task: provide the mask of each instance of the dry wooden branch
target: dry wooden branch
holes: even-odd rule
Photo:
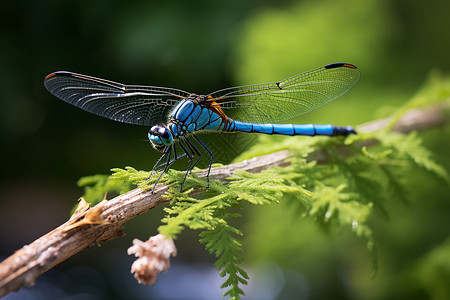
[[[95,244],[121,236],[124,223],[138,215],[168,201],[161,196],[167,191],[168,187],[158,184],[154,194],[138,188],[108,201],[104,201],[92,208],[82,201],[74,215],[65,223],[30,244],[25,246],[0,263],[0,297],[17,290],[23,285],[28,287],[32,286],[38,276],[75,254]],[[420,109],[415,109],[408,112],[396,125],[394,129],[399,132],[409,132],[413,130],[421,130],[442,125],[449,121],[443,113],[449,108],[441,105]],[[258,172],[265,169],[286,164],[285,159],[292,155],[288,150],[278,152],[222,167],[213,168],[210,173],[211,178],[222,180],[232,175],[235,170],[244,170],[250,172]],[[385,119],[358,126],[358,132],[370,132],[384,127],[389,123],[389,119]],[[195,174],[200,177],[206,176],[206,171],[202,171]]]

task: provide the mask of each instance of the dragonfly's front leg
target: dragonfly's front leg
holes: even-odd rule
[[[160,171],[160,168],[163,167],[163,169],[160,174],[154,185],[153,190],[154,191],[156,185],[167,171],[170,166],[179,159],[185,157],[187,154],[187,152],[180,154],[180,155],[177,153],[175,144],[173,144],[167,148],[161,157],[160,157],[155,165],[152,170],[150,175],[148,179],[152,177],[154,173]],[[165,163],[161,163],[164,157],[168,157],[167,158]],[[173,158],[171,158],[172,154],[173,151]]]
[[[171,165],[176,161],[181,158],[185,157],[186,155],[186,153],[184,153],[178,156],[177,152],[176,151],[176,147],[177,146],[173,145],[174,158],[170,161],[169,165]]]
[[[155,172],[157,172],[166,167],[167,163],[168,162],[165,162],[161,163],[161,161],[165,156],[167,154],[163,154],[154,166],[152,170],[152,174]],[[174,156],[170,161],[168,164],[170,166],[175,162],[180,159],[186,156],[186,153],[183,153],[179,155],[177,153],[175,143],[172,147],[171,145]]]
[[[164,157],[171,151],[170,148],[172,147],[167,147],[163,153],[154,165],[151,171],[150,175],[147,180],[151,178],[155,172],[158,172],[160,168],[163,164],[160,164]]]
[[[153,175],[155,168],[157,168],[159,164],[166,155],[167,157],[164,169],[161,172],[154,184],[152,190],[152,192],[153,194],[156,187],[162,177],[166,172],[170,165],[170,160],[172,152],[173,145],[172,145],[166,149],[163,154],[157,162],[153,168],[149,178],[150,179]]]

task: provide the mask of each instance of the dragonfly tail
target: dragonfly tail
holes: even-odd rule
[[[333,126],[333,136],[347,136],[351,134],[357,134],[356,130],[353,127],[349,126],[343,127],[337,126]]]
[[[291,135],[289,136],[299,135],[316,136],[314,135],[335,136],[346,136],[350,134],[356,134],[356,132],[353,128],[349,126],[345,127],[336,126],[329,124],[324,125],[306,124],[256,124],[237,121],[233,121],[227,131],[233,131],[253,133],[262,133],[271,135],[275,134],[284,135]]]

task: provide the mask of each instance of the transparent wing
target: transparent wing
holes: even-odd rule
[[[62,100],[89,112],[115,121],[132,124],[150,126],[160,123],[166,123],[169,112],[180,100],[189,96],[189,93],[181,90],[159,87],[149,86],[127,85],[89,76],[63,71],[48,74],[44,80],[44,84],[48,91]]]
[[[227,116],[235,120],[254,123],[273,123],[283,121],[303,115],[320,107],[339,97],[345,93],[357,83],[360,77],[360,72],[356,67],[350,64],[338,63],[324,66],[286,79],[275,83],[271,83],[236,87],[229,88],[220,90],[210,94],[207,101],[214,101],[218,103],[224,111]]]

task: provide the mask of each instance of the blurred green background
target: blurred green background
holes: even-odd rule
[[[4,258],[64,222],[82,190],[76,187],[77,178],[98,173],[108,174],[110,168],[132,166],[138,169],[151,169],[158,155],[145,140],[148,128],[116,123],[79,110],[53,97],[43,88],[43,79],[48,73],[59,70],[68,70],[126,83],[169,86],[197,93],[206,93],[233,85],[274,81],[333,62],[347,62],[357,65],[363,74],[360,83],[346,96],[294,122],[332,123],[338,125],[356,125],[382,116],[405,103],[426,81],[432,69],[447,74],[450,69],[450,2],[446,0],[415,1],[359,0],[295,0],[139,1],[19,1],[1,4],[0,49],[0,126],[2,156],[0,190],[0,258]],[[405,178],[411,190],[411,205],[393,204],[387,218],[374,218],[379,252],[379,272],[371,279],[370,259],[361,242],[346,231],[328,236],[281,205],[245,211],[244,236],[249,265],[245,266],[253,279],[246,289],[249,299],[446,299],[450,296],[450,218],[449,189],[440,182],[425,176]],[[220,299],[219,278],[212,265],[213,259],[198,245],[196,232],[186,232],[176,241],[179,253],[169,273],[162,276],[154,287],[138,286],[129,271],[132,259],[125,254],[134,237],[145,239],[156,232],[162,212],[160,207],[126,224],[126,237],[93,248],[77,255],[40,278],[33,289],[11,294],[5,299],[77,298],[91,299]],[[450,128],[434,129],[422,134],[426,144],[436,155],[436,160],[450,170],[450,161],[448,157]],[[287,241],[283,236],[298,236]],[[213,140],[205,135],[205,144]]]

